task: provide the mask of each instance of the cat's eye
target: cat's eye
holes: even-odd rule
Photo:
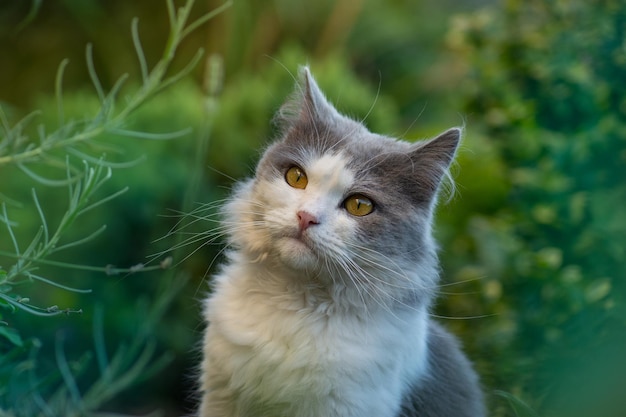
[[[355,216],[364,216],[369,214],[373,211],[374,207],[374,203],[368,198],[360,194],[356,194],[347,198],[344,202],[344,206],[347,211],[351,214]]]
[[[296,166],[292,166],[292,167],[288,169],[285,175],[285,179],[288,184],[292,187],[299,189],[305,189],[308,183],[307,177],[304,171],[300,168]]]

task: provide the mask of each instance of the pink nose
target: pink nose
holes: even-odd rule
[[[297,212],[298,221],[299,221],[300,230],[303,231],[309,228],[310,226],[319,224],[319,222],[316,217],[312,214],[306,211],[301,210]]]

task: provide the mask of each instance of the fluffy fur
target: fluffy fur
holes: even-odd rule
[[[430,319],[429,309],[437,288],[438,264],[431,232],[432,213],[440,183],[457,149],[461,131],[454,128],[431,140],[412,144],[371,133],[361,124],[338,113],[324,97],[305,67],[293,98],[276,115],[283,136],[265,151],[253,178],[239,185],[224,209],[224,227],[228,229],[230,251],[226,263],[214,279],[214,288],[205,305],[205,318],[209,325],[204,338],[201,383],[202,398],[199,417],[482,417],[484,413],[478,379],[453,337]],[[373,202],[373,211],[363,217],[348,213],[344,201],[352,195],[364,196]],[[306,173],[306,188],[294,188],[287,183],[285,173],[294,165]]]

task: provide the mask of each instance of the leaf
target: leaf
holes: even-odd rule
[[[5,338],[14,345],[19,347],[23,347],[23,341],[19,333],[13,328],[4,326],[0,324],[0,336],[3,336]]]
[[[611,278],[600,278],[595,280],[590,284],[589,284],[585,291],[585,298],[589,304],[597,302],[603,299],[611,292],[612,288]]]

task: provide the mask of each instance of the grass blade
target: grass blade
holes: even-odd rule
[[[56,77],[55,82],[55,94],[57,102],[58,118],[59,127],[65,126],[65,120],[63,100],[63,93],[62,89],[63,77],[65,69],[69,62],[69,59],[64,59],[60,64],[58,68]]]
[[[140,67],[143,84],[146,85],[148,80],[148,70],[144,51],[140,39],[138,31],[138,18],[133,18],[131,25],[131,31],[133,42]]]
[[[30,278],[47,284],[58,288],[66,290],[70,292],[85,294],[91,293],[93,291],[90,289],[80,289],[64,285],[31,273],[25,274]]]
[[[75,406],[79,406],[81,403],[81,396],[75,379],[71,371],[65,355],[63,344],[63,338],[62,334],[59,334],[56,339],[55,348],[55,355],[58,367],[64,381],[65,385],[70,393],[70,397]]]
[[[104,108],[105,102],[105,94],[98,76],[96,71],[93,59],[93,46],[90,42],[86,47],[86,61],[89,75],[102,105]]]
[[[163,133],[152,133],[148,132],[136,131],[121,129],[110,129],[109,132],[115,134],[122,136],[133,137],[142,139],[153,140],[168,140],[182,137],[191,133],[194,130],[191,128],[187,128],[175,132]]]
[[[107,227],[106,225],[103,225],[99,228],[93,232],[89,235],[81,239],[55,247],[51,252],[52,253],[59,252],[67,249],[73,247],[82,245],[89,242],[93,240],[98,236],[105,231]]]
[[[15,252],[19,257],[20,252],[18,244],[15,236],[11,226],[6,208],[6,205],[3,201],[2,205],[3,211],[3,217],[13,244]]]

